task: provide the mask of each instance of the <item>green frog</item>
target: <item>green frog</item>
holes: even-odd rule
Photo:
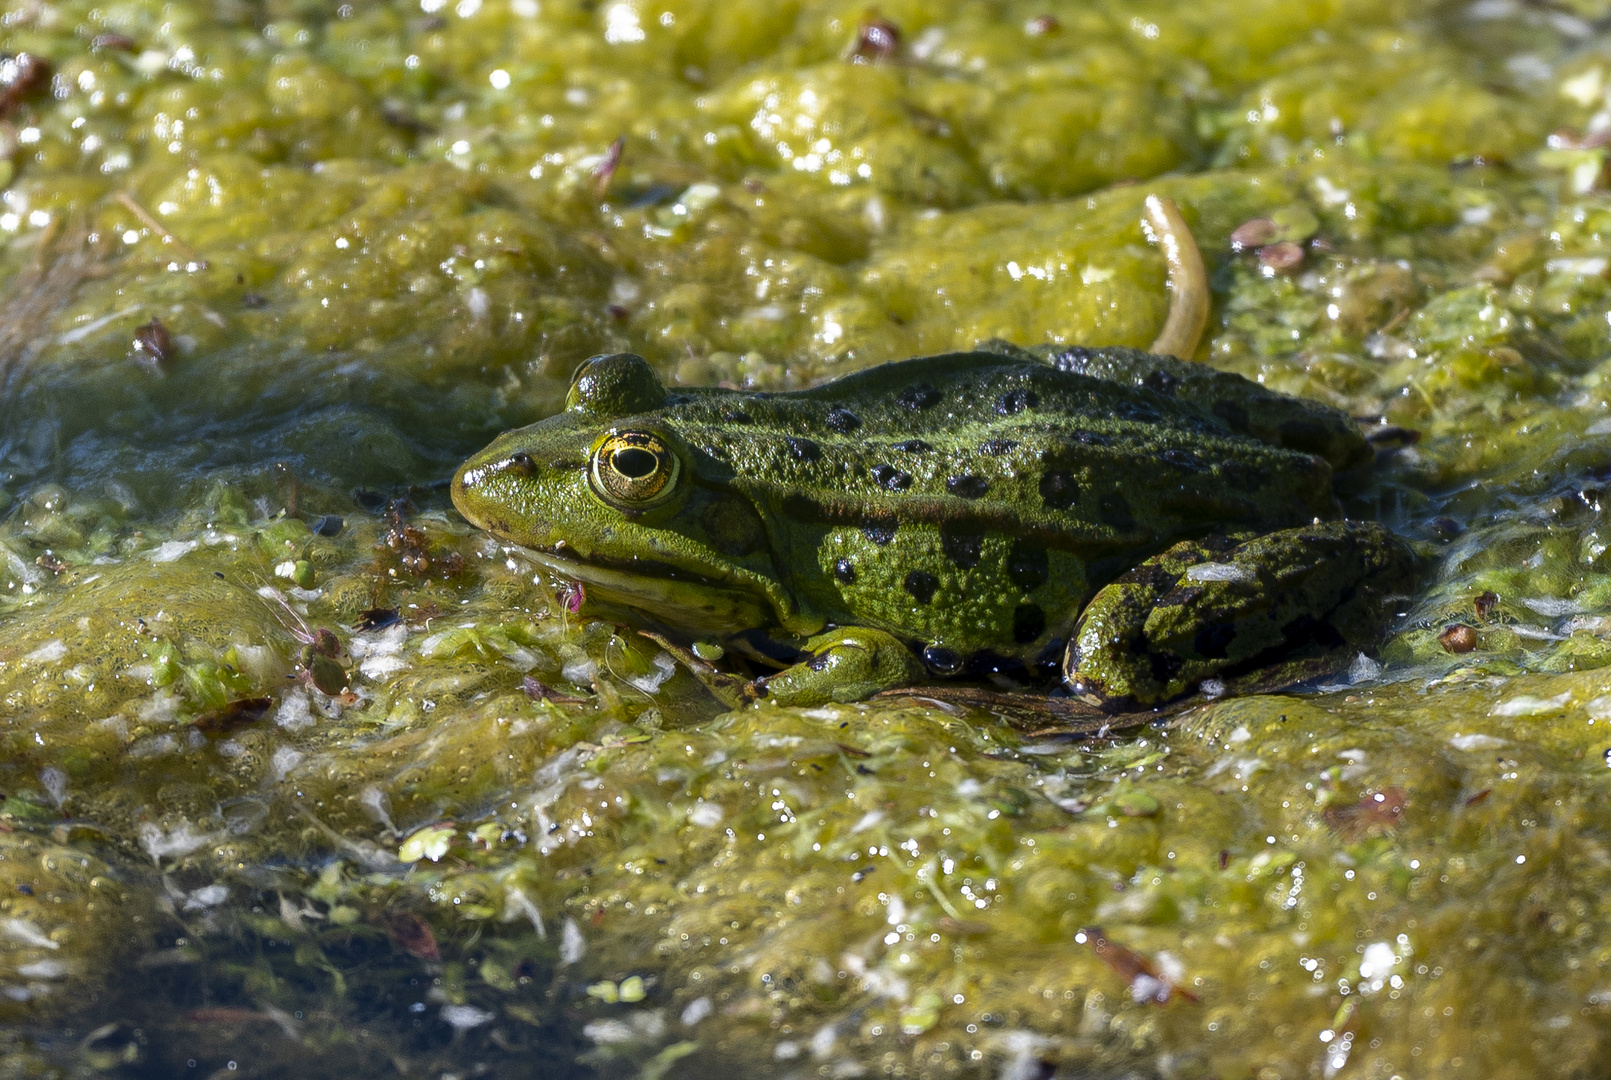
[[[779,669],[752,682],[754,693],[792,706],[844,702],[933,680],[1062,680],[1071,694],[1106,711],[1147,709],[1202,690],[1210,695],[1335,671],[1374,643],[1413,584],[1414,558],[1405,544],[1376,522],[1343,520],[1332,481],[1367,469],[1373,451],[1347,415],[1203,366],[1128,348],[1021,348],[993,342],[974,351],[896,361],[796,392],[666,388],[643,358],[628,353],[593,357],[578,369],[563,413],[502,436],[459,468],[451,486],[454,504],[472,524],[525,548],[547,569],[585,586],[587,597],[628,605],[693,640],[717,639]]]

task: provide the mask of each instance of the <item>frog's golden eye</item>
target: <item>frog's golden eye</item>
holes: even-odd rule
[[[667,444],[655,434],[643,432],[622,432],[605,439],[594,452],[590,467],[590,479],[595,492],[607,502],[625,510],[642,511],[664,503],[675,493],[680,472],[680,460]]]

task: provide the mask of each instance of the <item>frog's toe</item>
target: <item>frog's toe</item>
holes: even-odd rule
[[[830,631],[811,640],[805,646],[810,658],[755,682],[757,692],[780,705],[808,707],[832,702],[845,703],[866,699],[880,692],[921,682],[925,674],[923,666],[904,643],[884,630],[848,627]]]
[[[1416,565],[1408,547],[1377,523],[1332,522],[1281,531],[1236,543],[1212,540],[1178,544],[1101,590],[1083,614],[1065,655],[1065,676],[1072,690],[1087,702],[1110,710],[1156,705],[1190,692],[1208,679],[1272,686],[1284,670],[1296,681],[1339,668],[1376,641],[1398,609],[1393,599],[1412,588]]]

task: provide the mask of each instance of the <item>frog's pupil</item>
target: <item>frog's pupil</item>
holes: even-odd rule
[[[611,457],[612,468],[621,475],[631,479],[641,479],[652,474],[658,468],[658,458],[651,452],[637,448],[626,448],[615,451]]]

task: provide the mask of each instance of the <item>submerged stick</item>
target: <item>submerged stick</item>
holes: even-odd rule
[[[1189,360],[1194,355],[1206,325],[1209,311],[1209,288],[1203,261],[1190,229],[1173,200],[1150,194],[1145,200],[1146,219],[1154,232],[1168,267],[1167,285],[1172,295],[1165,325],[1150,347],[1151,353]]]
[[[56,214],[38,236],[30,261],[9,279],[0,279],[0,401],[10,396],[22,374],[45,343],[44,338],[52,318],[65,306],[85,279],[103,275],[110,266],[104,261],[107,245],[104,239],[91,233],[81,217],[69,221]]]

